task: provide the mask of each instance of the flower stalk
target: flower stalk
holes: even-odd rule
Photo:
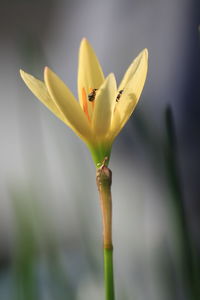
[[[110,169],[106,166],[106,162],[108,158],[106,157],[103,162],[102,166],[97,169],[96,178],[97,185],[99,193],[101,209],[102,213],[103,229],[103,238],[104,260],[104,270],[105,292],[105,300],[115,300],[114,293],[114,285],[113,262],[113,255],[112,232],[112,198],[111,191],[112,177],[112,173]]]

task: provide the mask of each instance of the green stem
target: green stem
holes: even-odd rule
[[[114,285],[113,262],[113,256],[112,233],[112,198],[111,193],[112,173],[110,169],[105,165],[107,159],[105,159],[101,167],[97,169],[97,173],[96,180],[99,193],[102,213],[103,229],[103,236],[104,258],[104,269],[105,291],[105,300],[115,300],[114,293]]]
[[[181,248],[182,254],[183,273],[185,277],[191,300],[200,299],[200,294],[199,281],[200,283],[199,263],[198,258],[194,252],[193,243],[191,235],[188,224],[186,208],[185,209],[184,203],[179,171],[177,156],[178,158],[178,153],[176,135],[174,121],[172,111],[169,106],[166,111],[166,122],[168,142],[166,150],[166,157],[168,176],[172,194],[173,206],[175,210],[175,214],[177,226],[177,234],[178,232]]]
[[[104,270],[105,288],[105,299],[108,300],[113,300],[115,299],[114,292],[114,284],[113,267],[113,249],[108,249],[104,248]]]

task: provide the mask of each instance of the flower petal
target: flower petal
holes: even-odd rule
[[[101,66],[95,53],[88,41],[84,38],[81,43],[79,53],[78,77],[78,94],[81,105],[83,108],[82,93],[82,88],[84,88],[86,92],[87,96],[91,91],[91,89],[97,89],[100,87],[104,80],[104,75]],[[88,103],[89,109],[89,113],[91,116],[92,107],[92,103],[90,102]]]
[[[117,135],[119,132],[121,127],[120,126],[122,122],[121,118],[120,113],[117,107],[116,107],[114,112],[113,117],[111,121],[111,126],[109,134],[109,139],[111,142],[112,143],[114,139]]]
[[[110,127],[113,110],[113,102],[115,105],[115,100],[117,92],[116,81],[114,75],[115,74],[110,74],[106,79],[100,88],[97,92],[96,96],[94,109],[92,121],[92,129],[96,136],[100,136],[104,135],[109,132]]]
[[[91,135],[91,130],[89,126],[89,123],[86,117],[79,104],[69,89],[59,77],[52,71],[48,68],[46,66],[44,73],[44,79],[49,93],[52,98],[57,106],[61,110],[68,122],[70,127],[84,140],[90,139]]]
[[[54,102],[50,96],[44,83],[44,82],[41,81],[37,79],[31,75],[27,73],[22,70],[20,70],[20,74],[23,80],[27,86],[38,99],[52,112],[61,120],[67,124],[67,122],[64,116],[58,109]]]
[[[123,92],[118,102],[116,102],[115,109],[115,111],[120,113],[120,116],[121,120],[118,127],[114,126],[116,132],[114,133],[115,137],[123,127],[130,117],[140,97],[141,93],[143,89],[146,78],[148,66],[148,53],[147,49],[144,49],[133,62],[129,68],[128,69],[120,85],[119,90],[123,90]],[[115,118],[115,114],[114,113],[113,118],[114,119]]]
[[[147,49],[143,49],[133,61],[125,73],[123,78],[119,86],[118,90],[123,90],[127,84],[131,79],[135,73],[137,69],[141,62],[141,60],[145,58],[145,56],[147,61],[148,59],[148,51]]]

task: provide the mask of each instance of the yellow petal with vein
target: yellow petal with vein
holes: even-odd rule
[[[138,56],[131,65],[128,69],[120,85],[119,90],[123,90],[123,92],[119,100],[119,102],[116,102],[116,109],[114,109],[120,113],[120,115],[121,121],[120,121],[118,129],[116,127],[115,130],[116,130],[115,135],[116,136],[123,127],[130,117],[139,99],[143,89],[146,78],[148,66],[148,53],[147,49],[144,49]],[[115,118],[115,116],[112,117]]]
[[[148,51],[147,49],[143,49],[133,61],[125,73],[121,82],[119,86],[118,90],[123,90],[124,88],[127,84],[132,78],[136,72],[142,60],[146,59],[147,62],[148,60]]]
[[[117,107],[116,106],[114,113],[113,112],[113,117],[111,123],[111,128],[109,134],[109,139],[111,142],[112,143],[115,137],[116,137],[120,130],[121,120],[120,112],[119,111]]]
[[[48,68],[47,67],[45,68],[44,77],[45,83],[49,93],[52,98],[67,120],[69,124],[69,125],[76,133],[78,135],[84,140],[90,139],[91,135],[91,130],[89,126],[89,123],[81,107],[69,89],[59,77],[52,71]]]
[[[38,99],[52,112],[61,120],[67,124],[67,122],[65,118],[61,112],[58,109],[54,102],[50,96],[44,83],[44,82],[41,81],[37,79],[31,75],[27,73],[22,70],[20,70],[20,74],[23,80],[27,86]]]
[[[116,81],[114,75],[115,74],[110,74],[106,79],[100,88],[96,93],[95,105],[93,115],[92,123],[92,127],[94,132],[97,137],[102,135],[106,136],[110,128],[111,121],[113,110],[113,105],[115,102],[117,91]]]
[[[81,42],[79,53],[78,77],[78,90],[79,100],[81,104],[82,108],[83,107],[82,96],[82,88],[86,88],[85,89],[87,95],[92,91],[89,89],[95,89],[100,87],[104,80],[104,75],[101,66],[95,53],[88,41],[84,38]],[[91,102],[88,103],[89,107],[89,114],[91,115],[92,106]]]

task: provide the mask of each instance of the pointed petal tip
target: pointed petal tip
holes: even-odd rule
[[[46,66],[44,68],[44,82],[47,82],[48,81],[48,77],[50,76],[52,72],[50,68]]]
[[[26,82],[26,81],[27,78],[31,78],[33,76],[27,73],[21,69],[20,68],[19,72],[22,79]]]
[[[87,38],[83,37],[81,41],[80,46],[81,47],[89,45],[89,42]]]
[[[87,42],[87,38],[85,37],[83,37],[81,41],[81,43],[86,42]]]
[[[22,78],[23,78],[23,76],[25,72],[21,69],[20,68],[19,72]]]
[[[109,73],[109,74],[106,78],[107,81],[109,79],[115,77],[114,73]]]
[[[44,75],[48,73],[50,70],[46,65],[44,68]]]
[[[144,50],[143,48],[142,55],[144,55],[148,60],[148,49],[146,47]]]
[[[113,81],[111,80],[116,81],[115,74],[114,73],[110,73],[106,78],[105,81]]]

